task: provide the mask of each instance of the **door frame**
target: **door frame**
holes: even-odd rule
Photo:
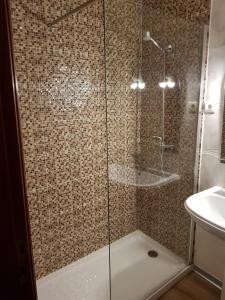
[[[1,297],[5,300],[37,300],[37,296],[32,254],[32,248],[30,234],[27,199],[26,194],[23,157],[21,139],[21,134],[18,110],[18,104],[16,92],[16,80],[14,67],[12,38],[11,29],[9,0],[0,0],[0,39],[1,43],[0,50],[0,212],[1,256],[2,261],[1,266],[1,274],[3,275],[1,281]]]

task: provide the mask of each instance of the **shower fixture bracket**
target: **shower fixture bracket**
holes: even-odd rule
[[[160,142],[156,144],[161,148],[162,151],[170,150],[173,150],[174,149],[174,145],[172,144],[165,144],[162,137],[158,136],[153,136],[154,141],[155,140],[157,140]]]

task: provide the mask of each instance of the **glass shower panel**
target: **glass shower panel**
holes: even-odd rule
[[[138,258],[138,245],[136,241],[138,237],[138,209],[137,196],[138,188],[136,184],[136,165],[139,158],[138,145],[138,140],[140,139],[139,120],[139,111],[140,89],[144,87],[145,83],[141,73],[142,61],[142,1],[105,1],[105,20],[106,26],[105,30],[106,44],[106,83],[107,105],[108,150],[109,192],[109,208],[111,251],[111,299],[131,299],[129,293],[125,293],[132,286],[136,289],[139,283],[136,281],[134,286],[134,278],[137,274],[135,265]]]
[[[209,10],[208,1],[194,2],[156,0],[144,1],[109,1],[105,0],[106,82],[108,143],[109,199],[111,281],[111,298],[117,300],[140,300],[156,294],[162,286],[188,270],[189,260],[190,232],[191,234],[190,220],[184,209],[184,200],[193,193],[197,128],[201,78],[202,62],[204,27],[209,21]]]

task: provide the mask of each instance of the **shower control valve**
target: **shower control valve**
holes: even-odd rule
[[[164,150],[172,150],[174,149],[174,145],[170,144],[165,144],[162,137],[158,136],[153,136],[154,141],[155,140],[158,140],[159,142],[159,146],[162,150],[166,151]]]
[[[163,140],[162,137],[158,136],[157,136],[153,136],[154,141],[155,140],[158,140],[160,143],[161,145]]]

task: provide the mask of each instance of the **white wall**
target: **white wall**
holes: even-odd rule
[[[215,114],[210,115],[205,114],[203,122],[203,140],[201,157],[200,180],[200,191],[211,187],[217,185],[225,187],[225,164],[220,163],[221,140],[223,115],[225,82],[225,0],[213,0],[211,18],[209,47],[208,70],[206,94],[206,105],[211,104],[215,113]],[[222,281],[222,275],[225,268],[225,242],[198,228],[196,232],[195,255],[194,260],[196,265],[213,276]]]

